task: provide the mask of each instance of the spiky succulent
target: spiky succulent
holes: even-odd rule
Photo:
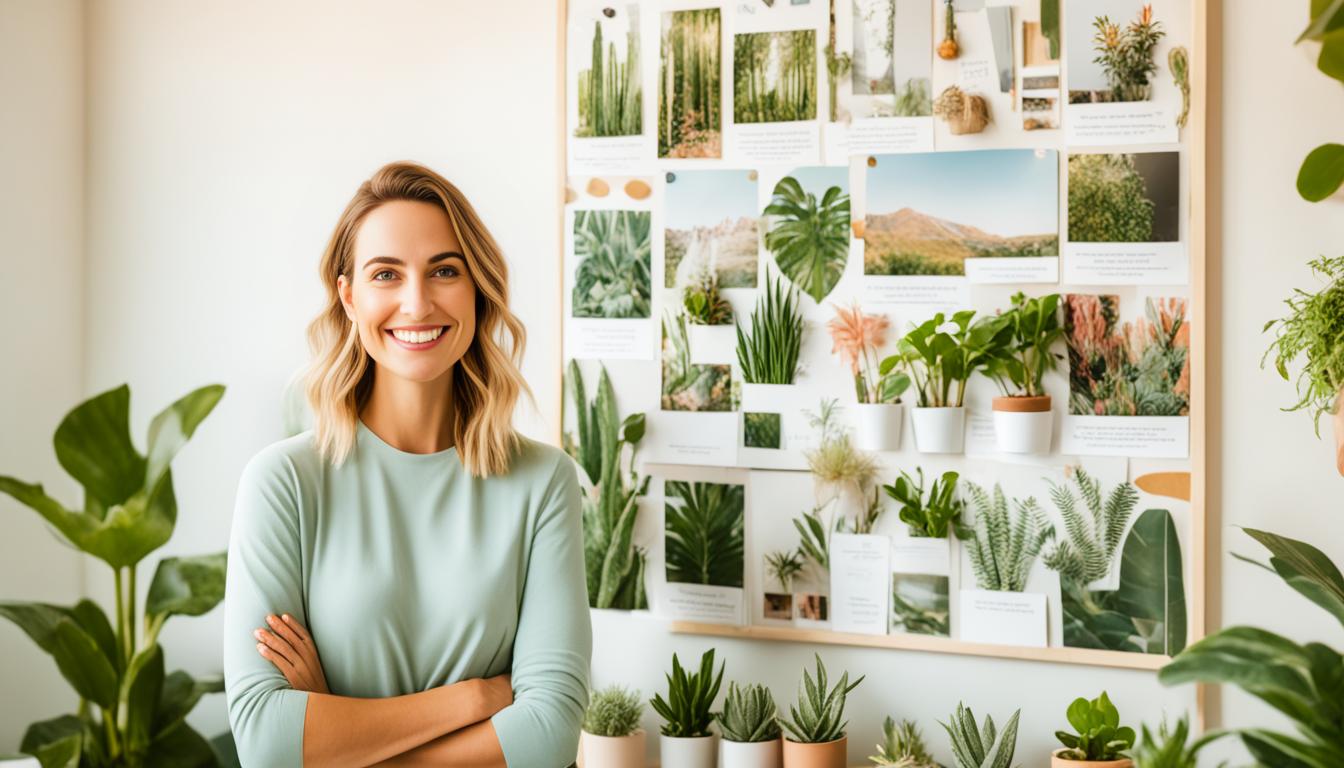
[[[800,683],[797,707],[790,705],[791,720],[782,720],[782,724],[792,741],[800,743],[822,743],[834,741],[844,736],[847,722],[842,718],[847,694],[862,682],[863,676],[850,685],[847,671],[834,688],[828,690],[826,670],[819,656],[814,654],[816,661],[816,675],[814,679],[805,669]]]
[[[1173,729],[1169,728],[1165,716],[1159,727],[1155,739],[1146,724],[1141,727],[1142,740],[1129,754],[1139,768],[1197,768],[1197,754],[1203,747],[1227,734],[1223,731],[1211,731],[1189,743],[1190,730],[1188,716],[1183,714]],[[1225,762],[1219,764],[1219,768],[1226,766]]]
[[[985,716],[983,728],[978,727],[972,711],[959,702],[950,724],[939,722],[948,733],[958,768],[1011,768],[1014,754],[1020,710],[1014,712],[1001,731],[997,730],[991,716]]]
[[[699,670],[689,674],[683,669],[674,652],[672,672],[666,675],[668,686],[668,698],[664,699],[662,694],[657,694],[650,702],[655,711],[667,722],[660,728],[661,735],[676,737],[694,737],[710,735],[709,727],[714,718],[710,710],[719,690],[724,668],[721,664],[716,676],[713,669],[715,651],[711,648],[703,654]]]
[[[765,686],[757,684],[740,687],[730,681],[727,689],[722,711],[717,716],[723,740],[735,742],[760,742],[778,739],[781,734],[781,728],[778,721],[776,704],[771,693]]]
[[[1025,588],[1031,568],[1052,531],[1048,521],[1034,498],[1014,501],[1014,513],[1010,516],[1008,500],[999,484],[995,485],[992,497],[979,485],[967,482],[968,494],[975,509],[975,519],[972,526],[956,524],[957,535],[967,546],[978,586],[986,590],[1020,592]]]
[[[888,715],[883,724],[884,741],[876,745],[878,753],[867,758],[874,764],[888,768],[942,768],[935,762],[925,746],[919,728],[913,721],[903,720],[898,724]]]
[[[1067,539],[1060,541],[1043,558],[1044,565],[1077,584],[1087,584],[1109,575],[1115,553],[1124,536],[1128,521],[1139,499],[1137,490],[1128,482],[1119,484],[1103,499],[1100,480],[1091,477],[1081,467],[1074,470],[1074,479],[1086,509],[1086,517],[1078,506],[1078,499],[1067,485],[1052,485],[1051,497],[1062,517]]]
[[[597,691],[592,696],[584,717],[583,730],[592,735],[608,737],[619,737],[628,736],[638,730],[643,710],[643,703],[638,692],[630,690],[618,685],[613,685]]]

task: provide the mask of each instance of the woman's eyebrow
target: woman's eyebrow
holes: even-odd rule
[[[391,264],[401,266],[405,266],[406,262],[398,258],[390,256],[378,256],[370,258],[365,264],[365,267],[376,264]],[[455,251],[448,251],[433,256],[428,260],[428,264],[432,265],[450,258],[457,258],[465,262],[465,258],[462,253]]]

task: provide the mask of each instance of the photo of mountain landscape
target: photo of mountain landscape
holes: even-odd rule
[[[687,170],[667,173],[666,190],[666,219],[664,249],[664,284],[667,289],[687,285],[696,277],[708,271],[716,274],[719,288],[752,288],[756,287],[759,242],[756,172],[743,170]]]
[[[865,275],[964,275],[964,262],[970,258],[1054,257],[1058,255],[1058,153],[1053,150],[1021,149],[886,155],[870,158],[867,171],[868,206],[864,222]]]

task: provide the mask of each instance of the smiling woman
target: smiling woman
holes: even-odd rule
[[[319,267],[329,304],[308,328],[315,359],[305,381],[315,428],[265,448],[243,469],[232,530],[225,602],[225,674],[230,720],[244,765],[453,764],[467,766],[567,766],[573,761],[586,700],[591,643],[580,527],[580,492],[573,463],[561,450],[519,436],[510,423],[518,395],[529,390],[518,370],[525,330],[508,308],[507,268],[499,249],[461,193],[441,176],[416,164],[396,163],[384,167],[360,187],[337,224]]]

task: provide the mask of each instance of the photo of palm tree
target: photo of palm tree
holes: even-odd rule
[[[666,480],[665,485],[665,549],[666,577],[669,582],[742,588],[744,579],[744,485]]]
[[[1119,296],[1068,294],[1063,303],[1070,383],[1069,413],[1075,415],[1122,416],[1186,416],[1189,411],[1190,381],[1189,341],[1190,327],[1186,314],[1186,301],[1182,298],[1147,298],[1144,317],[1135,321],[1120,323]]]
[[[931,80],[932,42],[932,4],[924,0],[851,0],[853,16],[853,51],[850,71],[852,91],[850,110],[855,117],[911,117],[932,115]]]
[[[578,137],[638,136],[642,131],[642,94],[639,51],[639,5],[632,3],[627,5],[610,7],[594,14],[585,37],[576,38],[577,50],[586,57],[586,67],[579,69],[576,82],[578,105],[578,121],[574,135]]]
[[[581,210],[574,213],[574,254],[578,262],[572,294],[572,316],[578,318],[647,318],[651,316],[651,215],[649,211],[623,210]]]
[[[770,202],[764,211],[767,217],[765,246],[773,255],[780,270],[792,283],[819,303],[834,289],[841,277],[848,259],[851,223],[847,168],[812,167],[799,169],[779,181],[774,188]]]
[[[1058,154],[1055,150],[1002,149],[992,150],[884,155],[869,160],[867,172],[867,208],[864,229],[866,275],[963,275],[967,258],[1049,257],[1058,255]]]
[[[658,156],[666,158],[717,158],[721,156],[721,21],[719,8],[666,12],[662,15],[658,115]]]
[[[817,119],[817,81],[816,30],[737,34],[734,40],[734,119],[737,123],[787,122]]]
[[[662,322],[661,389],[661,409],[666,411],[725,412],[733,410],[732,395],[731,365],[692,364],[685,315],[679,312],[674,315],[665,315]]]
[[[666,173],[665,203],[664,278],[666,288],[690,285],[707,272],[715,274],[719,288],[754,288],[757,283],[757,269],[760,240],[758,225],[757,176],[755,171],[735,170],[681,170]]]

